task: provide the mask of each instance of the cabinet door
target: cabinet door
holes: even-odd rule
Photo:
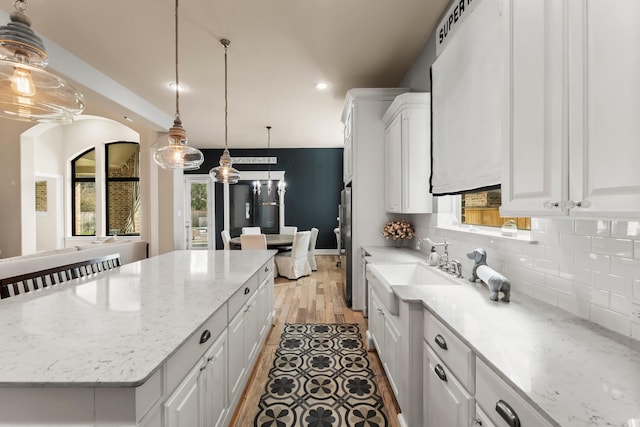
[[[402,112],[401,135],[402,133],[401,165],[402,213],[432,213],[432,197],[429,192],[430,162],[430,138],[428,122],[429,116],[426,105],[422,107],[412,107]]]
[[[246,304],[245,321],[245,362],[246,366],[251,366],[251,361],[255,358],[256,354],[259,349],[259,345],[261,326],[265,321],[261,318],[260,308],[258,302],[259,293],[257,290]]]
[[[343,154],[343,181],[345,185],[352,181],[353,156],[352,139],[350,135],[345,141],[344,149]]]
[[[423,414],[425,427],[465,427],[469,426],[474,415],[474,399],[468,394],[443,363],[437,357],[425,342],[423,354],[424,359],[423,382]]]
[[[369,287],[371,306],[369,309],[368,318],[368,326],[371,338],[379,357],[383,357],[384,339],[384,312],[382,305],[374,291]]]
[[[568,196],[568,143],[567,120],[568,114],[565,77],[565,59],[566,51],[564,18],[566,14],[564,1],[550,0],[520,0],[504,2],[504,19],[506,39],[506,80],[503,127],[503,153],[504,167],[502,181],[502,202],[501,215],[528,216],[538,213],[545,215],[567,215],[564,202]]]
[[[579,2],[572,2],[569,21],[571,50],[569,64],[571,89],[570,144],[571,169],[570,182],[571,201],[581,204],[570,210],[573,215],[606,214],[621,217],[640,217],[640,169],[638,165],[640,154],[640,52],[637,45],[640,38],[640,27],[634,17],[640,16],[640,2],[633,0],[617,0],[614,7],[623,13],[612,13],[611,5],[604,1],[586,0]]]
[[[405,406],[409,403],[406,399],[410,396],[403,395],[406,389],[404,379],[400,372],[404,371],[400,365],[400,361],[401,335],[393,320],[393,316],[384,311],[384,344],[382,350],[382,361],[390,383],[394,393],[398,400],[401,406]]]
[[[166,427],[191,427],[203,425],[203,415],[201,409],[201,391],[199,385],[199,378],[202,367],[202,363],[198,363],[190,372],[183,381],[169,398],[165,404],[165,413]]]
[[[385,168],[384,172],[385,188],[385,206],[387,212],[400,212],[402,205],[402,184],[401,180],[402,168],[402,122],[399,114],[385,129],[385,138],[384,142],[385,152]]]
[[[228,351],[230,356],[228,362],[228,402],[233,402],[236,395],[241,392],[241,388],[245,374],[246,367],[245,332],[245,313],[243,307],[230,322],[228,328]]]
[[[222,426],[226,416],[227,410],[227,362],[226,351],[227,337],[225,332],[217,340],[205,354],[203,361],[206,365],[202,373],[204,425],[207,427],[217,427]]]

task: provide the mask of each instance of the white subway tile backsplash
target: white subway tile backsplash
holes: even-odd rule
[[[572,296],[563,294],[559,294],[559,307],[575,315],[584,319],[589,319],[590,315],[590,306],[589,302],[576,298]]]
[[[575,220],[575,233],[580,235],[603,236],[610,236],[610,226],[609,221],[599,220]]]
[[[592,277],[592,285],[597,288],[607,290],[630,298],[632,295],[632,280],[627,277],[618,276],[611,274],[597,272],[593,272]]]
[[[571,280],[564,279],[557,276],[551,275],[546,275],[545,280],[545,287],[567,294],[573,294],[573,284]]]
[[[603,272],[610,272],[610,258],[608,255],[591,253],[592,252],[575,252],[574,259],[574,263],[575,267],[580,268]]]
[[[614,256],[626,258],[633,258],[633,240],[598,237],[593,237],[592,242],[592,251],[596,253],[608,254]]]
[[[590,251],[592,238],[591,236],[584,236],[566,233],[560,233],[560,247],[567,249],[572,249],[578,251]]]
[[[633,278],[640,278],[640,261],[631,259],[624,258],[612,257],[611,260],[611,273],[622,276]]]
[[[617,313],[594,305],[591,306],[591,320],[607,328],[628,336],[631,336],[631,323],[629,317]]]
[[[620,314],[627,316],[631,316],[631,301],[628,297],[621,295],[616,294],[611,292],[610,297],[610,309]]]
[[[556,306],[605,327],[640,340],[640,320],[631,322],[631,299],[640,300],[640,221],[614,221],[594,219],[546,218],[532,218],[532,236],[538,243],[493,238],[476,233],[450,233],[441,229],[428,229],[426,234],[433,239],[441,241],[445,237],[452,243],[449,249],[451,256],[461,260],[466,278],[470,273],[473,263],[466,259],[466,253],[478,247],[484,247],[488,253],[488,265],[503,274],[511,281],[514,298],[535,298]]]
[[[611,237],[628,238],[640,238],[640,221],[611,221]]]

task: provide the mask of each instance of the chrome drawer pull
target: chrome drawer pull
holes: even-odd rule
[[[500,399],[496,404],[495,408],[497,413],[505,420],[510,427],[522,427],[518,416],[508,403]]]
[[[246,295],[250,293],[250,288],[248,287],[246,287],[244,291],[244,295]]]
[[[441,380],[446,382],[447,380],[446,374],[444,370],[439,363],[434,367],[434,371],[438,376]]]
[[[211,334],[209,330],[205,330],[201,335],[200,340],[200,344],[202,344],[206,342],[211,338]]]
[[[441,348],[444,350],[447,350],[448,348],[445,339],[439,334],[437,334],[434,339],[435,343]]]

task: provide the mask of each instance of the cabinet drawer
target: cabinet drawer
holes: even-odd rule
[[[424,325],[424,339],[454,374],[457,378],[472,395],[475,391],[475,356],[471,349],[456,336],[441,322],[436,318],[429,311],[425,310]]]
[[[230,321],[240,309],[249,299],[256,291],[258,287],[261,282],[259,282],[259,273],[256,273],[242,286],[231,297],[228,301],[228,321]],[[264,270],[264,265],[263,267],[260,271]]]
[[[166,377],[167,391],[170,393],[174,390],[189,371],[203,355],[208,348],[213,344],[218,336],[223,332],[227,325],[227,313],[226,306],[223,306],[219,309],[170,357],[166,364]],[[209,337],[204,343],[199,342],[207,336]]]
[[[271,258],[268,262],[263,265],[258,271],[258,285],[262,284],[273,272],[274,270],[273,258]]]
[[[526,427],[550,427],[553,425],[548,421],[533,407],[510,386],[503,380],[496,375],[485,363],[478,359],[476,362],[476,399],[478,404],[486,414],[496,427],[507,427],[519,425]],[[514,421],[510,424],[506,419],[519,420],[519,424]]]

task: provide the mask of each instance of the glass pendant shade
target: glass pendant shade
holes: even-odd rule
[[[10,15],[11,22],[0,28],[0,117],[24,121],[70,123],[75,115],[80,114],[84,109],[84,102],[82,94],[60,77],[46,70],[48,62],[45,48],[41,38],[32,30],[30,20],[23,12],[26,7],[25,1],[15,1],[17,10]]]
[[[179,93],[180,85],[179,81],[178,42],[178,0],[175,3],[175,95],[176,111],[173,125],[170,129],[168,135],[169,145],[158,148],[154,151],[153,158],[155,163],[163,169],[198,170],[204,161],[204,155],[200,150],[187,144],[187,135],[180,118],[179,101]]]
[[[186,133],[179,118],[174,120],[174,125],[169,132],[169,145],[158,148],[154,153],[154,160],[162,169],[173,169],[194,170],[198,169],[204,160],[203,153],[199,150],[186,144],[187,140]]]
[[[234,184],[238,183],[240,176],[239,171],[232,167],[232,162],[230,154],[226,147],[220,159],[219,166],[211,169],[210,174],[211,178],[217,183]]]

